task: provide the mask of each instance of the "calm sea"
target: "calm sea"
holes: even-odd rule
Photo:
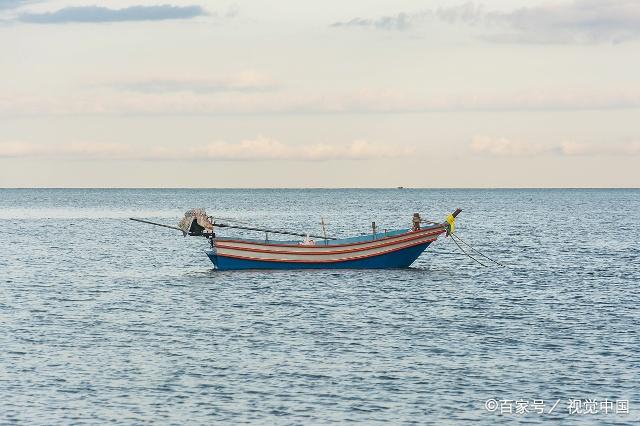
[[[456,424],[466,420],[488,425],[513,422],[579,424],[630,424],[640,421],[640,190],[50,190],[0,190],[0,423],[45,424],[180,424],[315,424],[357,422],[368,424]],[[215,272],[203,251],[206,241],[127,220],[131,215],[174,225],[190,207],[205,207],[209,213],[270,227],[319,233],[321,216],[328,224],[328,234],[346,236],[369,232],[373,220],[379,229],[408,228],[414,211],[438,221],[459,206],[458,235],[508,268],[482,267],[463,255],[450,240],[439,240],[408,269],[383,271]],[[571,400],[581,400],[581,414],[570,414]]]

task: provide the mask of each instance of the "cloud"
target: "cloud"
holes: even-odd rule
[[[0,0],[0,10],[3,10],[16,9],[26,5],[38,2],[43,0]]]
[[[433,12],[433,16],[439,20],[451,24],[456,24],[460,23],[470,25],[475,25],[481,22],[484,16],[484,9],[482,5],[478,5],[472,2],[468,2],[457,6],[443,7],[439,7]]]
[[[202,159],[241,160],[258,160],[262,159],[277,160],[303,160],[307,161],[330,160],[359,160],[379,158],[401,157],[411,155],[412,149],[405,147],[398,147],[391,145],[374,144],[363,140],[356,140],[347,145],[325,144],[320,144],[296,146],[287,145],[275,140],[267,138],[258,138],[237,143],[221,142],[214,142],[201,148],[197,148],[191,152],[190,157]]]
[[[388,15],[373,19],[369,19],[357,17],[350,20],[331,24],[332,27],[342,27],[347,28],[351,27],[370,28],[381,30],[405,31],[424,23],[435,20],[439,20],[447,23],[454,24],[459,22],[473,25],[477,23],[482,19],[483,15],[481,6],[476,6],[473,2],[468,2],[457,6],[442,7],[411,13],[402,12],[394,15]]]
[[[277,83],[267,79],[245,80],[235,77],[217,79],[184,79],[176,78],[124,83],[101,83],[86,87],[80,92],[69,94],[24,93],[10,88],[0,88],[0,116],[52,116],[118,114],[145,115],[227,115],[280,114],[330,114],[353,113],[362,114],[459,111],[522,111],[640,109],[640,90],[607,91],[535,90],[499,94],[490,92],[412,93],[389,89],[367,88],[353,91],[324,93],[308,92],[296,93],[285,91]]]
[[[276,90],[279,86],[276,82],[266,75],[250,71],[246,71],[232,76],[221,78],[161,78],[115,83],[110,86],[120,90],[135,92],[150,93],[187,92],[200,93],[233,92],[256,92]]]
[[[486,19],[487,23],[507,26],[510,31],[487,36],[488,40],[533,43],[617,43],[640,38],[640,3],[636,0],[575,0],[570,2],[553,3],[537,6],[520,8],[507,13],[495,12],[487,14]]]
[[[207,144],[175,148],[162,146],[144,147],[135,147],[130,145],[113,143],[93,143],[39,144],[27,142],[0,142],[0,158],[46,158],[100,160],[195,161],[262,161],[266,160],[279,161],[283,160],[306,161],[345,160],[363,160],[379,158],[394,158],[412,155],[414,150],[409,147],[373,143],[359,139],[348,144],[327,144],[289,145],[270,138],[260,137],[256,139],[233,142],[218,141]]]
[[[342,22],[336,22],[330,25],[333,27],[358,27],[367,28],[367,27],[386,30],[405,30],[411,27],[415,20],[420,19],[417,14],[411,15],[404,13],[400,13],[393,16],[385,16],[375,19],[354,18],[348,21]]]
[[[624,143],[622,144],[583,144],[570,141],[560,143],[558,150],[562,156],[605,156],[609,155],[622,156],[633,156],[640,155],[640,141]]]
[[[146,6],[133,6],[120,9],[111,9],[99,6],[90,6],[68,7],[53,12],[35,13],[22,13],[17,16],[17,20],[25,23],[48,24],[75,23],[96,23],[115,22],[138,21],[153,21],[179,19],[188,19],[208,15],[202,7],[194,5],[188,6],[176,6],[165,4],[166,5]]]
[[[539,144],[509,139],[502,137],[497,138],[487,137],[474,137],[470,146],[472,153],[501,157],[520,156],[526,156],[537,155],[550,152],[551,148]]]
[[[621,143],[579,143],[571,141],[567,141],[559,143],[544,143],[516,140],[503,137],[493,137],[479,136],[473,138],[470,144],[470,149],[472,153],[491,157],[527,157],[545,155],[552,155],[569,157],[582,156],[635,156],[640,155],[640,141]]]
[[[463,24],[476,27],[482,30],[477,36],[481,39],[492,42],[580,44],[599,43],[619,43],[640,38],[640,2],[636,0],[572,0],[519,8],[508,12],[496,11],[486,11],[480,6],[470,2],[457,6],[443,7],[411,13],[401,13],[372,19],[356,18],[343,22],[335,22],[331,27],[354,27],[403,31],[423,26],[435,21],[451,24]]]
[[[61,145],[41,144],[19,141],[10,141],[8,142],[0,142],[0,158],[25,157],[53,157],[84,158],[88,159],[97,158],[122,158],[132,154],[131,148],[125,145],[110,143],[98,143],[80,142],[68,143]]]

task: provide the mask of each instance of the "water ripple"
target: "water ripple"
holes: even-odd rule
[[[640,334],[637,325],[640,321],[640,190],[515,190],[511,191],[451,190],[0,190],[0,423],[73,424],[120,423],[269,424],[384,423],[423,424],[472,422],[489,425],[519,421],[535,425],[551,419],[566,424],[630,424],[640,420]],[[414,210],[437,220],[457,206],[464,208],[458,233],[509,268],[482,268],[460,255],[449,241],[439,241],[408,270],[370,271],[325,271],[217,272],[202,253],[204,242],[125,221],[131,214],[172,222],[193,204],[225,207],[215,213],[278,227],[317,232],[318,216],[329,218],[333,235],[369,232],[365,224],[375,220],[381,228],[407,225]],[[563,408],[551,415],[502,416],[485,411],[484,402],[488,399],[563,399]],[[568,398],[630,399],[630,415],[569,416],[565,405]]]

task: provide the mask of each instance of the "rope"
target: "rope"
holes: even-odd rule
[[[473,247],[471,245],[467,243],[459,237],[455,233],[451,233],[451,236],[456,239],[457,239],[476,253],[490,261],[502,267],[506,267],[505,265],[489,257]]]
[[[458,243],[454,238],[450,239],[455,243],[462,252],[463,253],[473,260],[479,264],[484,267],[487,267],[487,265],[486,265],[465,251]]]
[[[239,220],[236,219],[223,217],[217,216],[214,215],[213,218],[216,219],[224,220],[228,222],[240,224],[245,225],[253,225],[253,223]]]
[[[429,253],[442,255],[459,256],[464,255],[456,251],[445,251],[433,249],[432,249],[428,251],[430,252]]]
[[[212,225],[222,228],[228,228],[239,229],[269,233],[298,236],[306,237],[306,236],[318,239],[329,240],[335,240],[335,237],[321,236],[306,233],[269,229],[260,227],[256,227],[253,223],[228,218],[212,216],[208,216],[209,220],[214,224]],[[223,220],[235,224],[233,225],[216,221],[219,219]],[[251,225],[249,226],[242,226],[244,225]],[[268,234],[266,239],[268,241]]]

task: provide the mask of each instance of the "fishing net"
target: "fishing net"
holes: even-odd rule
[[[185,215],[179,223],[178,226],[182,231],[191,235],[201,234],[203,230],[207,229],[209,230],[213,229],[213,225],[210,220],[205,210],[201,208],[197,208],[195,209],[191,209],[186,212]]]

